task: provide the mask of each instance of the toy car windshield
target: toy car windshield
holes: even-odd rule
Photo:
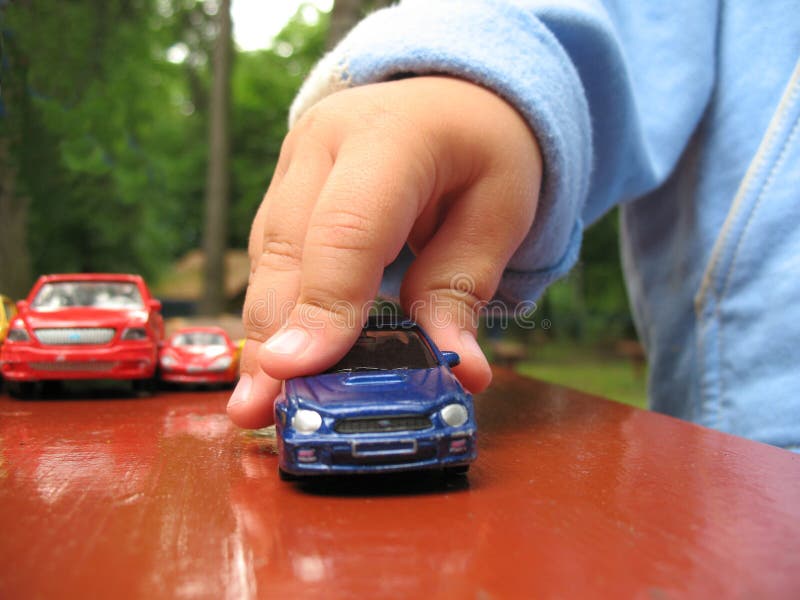
[[[429,349],[418,333],[411,329],[394,329],[392,330],[364,330],[353,347],[344,358],[326,372],[331,373],[359,371],[405,369],[427,369],[438,366]]]
[[[189,333],[184,333],[176,335],[172,342],[172,346],[226,346],[226,340],[222,335],[213,333],[203,332],[193,332]]]
[[[135,284],[123,282],[79,281],[63,281],[61,282],[50,282],[43,285],[30,305],[33,310],[44,311],[75,307],[88,307],[106,309],[140,309],[144,307],[141,295]]]

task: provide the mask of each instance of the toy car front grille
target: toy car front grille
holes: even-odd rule
[[[29,363],[30,368],[39,371],[50,371],[67,372],[78,371],[101,372],[110,371],[116,366],[117,362],[107,361],[59,361],[57,362],[33,362]]]
[[[384,433],[388,432],[421,430],[430,428],[432,424],[429,417],[418,415],[394,415],[394,416],[359,418],[351,418],[338,420],[334,426],[334,430],[338,433],[354,434],[367,433]]]
[[[39,342],[45,345],[99,345],[109,343],[114,336],[115,332],[115,328],[38,328],[34,332]]]

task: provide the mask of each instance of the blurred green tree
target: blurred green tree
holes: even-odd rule
[[[27,255],[34,271],[131,271],[154,272],[165,255],[169,256],[180,237],[180,227],[170,227],[176,217],[173,164],[190,137],[191,128],[182,126],[180,70],[164,58],[171,41],[162,25],[167,18],[156,10],[156,0],[88,0],[81,2],[28,1],[2,6],[3,68],[3,108],[0,132],[17,167],[13,204],[21,207],[28,198],[27,224],[20,217],[13,227],[28,232],[28,240],[3,251],[3,270],[16,271]],[[13,294],[21,294],[20,283],[13,283]],[[24,274],[28,285],[31,273]]]
[[[233,203],[230,217],[229,244],[234,247],[246,247],[252,220],[274,172],[283,139],[288,130],[288,113],[291,102],[305,77],[323,52],[329,15],[314,11],[312,20],[308,18],[309,13],[301,9],[276,38],[270,49],[237,54],[232,80],[233,92],[232,139]]]
[[[602,343],[624,338],[635,338],[636,334],[630,313],[619,254],[619,209],[614,209],[586,230],[584,236],[580,261],[568,276],[552,285],[541,299],[539,314],[550,321],[551,327],[548,333],[550,337],[589,343]]]
[[[0,0],[0,211],[0,290],[18,297],[27,291],[36,273],[75,271],[134,271],[152,277],[182,253],[201,244],[208,139],[209,60],[214,37],[212,22],[215,3],[196,0],[86,0],[80,1],[30,0],[10,4]],[[286,127],[287,109],[298,86],[323,49],[328,15],[302,8],[269,50],[242,54],[233,73],[231,206],[227,242],[234,247],[245,247],[251,219],[270,179]]]

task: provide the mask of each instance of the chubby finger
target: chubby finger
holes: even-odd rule
[[[401,302],[405,311],[425,329],[441,349],[458,352],[462,362],[453,370],[464,386],[472,392],[483,391],[491,382],[491,369],[476,340],[479,315],[496,292],[504,267],[527,233],[534,216],[539,179],[534,172],[533,177],[511,178],[490,177],[484,179],[454,201],[443,223],[423,247],[405,275],[401,290]]]
[[[227,406],[227,413],[230,419],[239,427],[251,429],[265,427],[274,423],[274,413],[273,409],[274,401],[280,391],[281,382],[269,376],[260,369],[256,362],[257,347],[260,342],[256,340],[248,339],[243,350],[240,377]]]
[[[263,427],[273,422],[272,405],[280,387],[279,382],[264,373],[257,361],[258,346],[277,330],[286,319],[295,303],[300,287],[302,248],[309,219],[318,195],[330,170],[332,162],[329,154],[320,144],[300,144],[294,149],[293,157],[277,182],[273,181],[255,218],[250,239],[251,272],[243,312],[243,320],[248,340],[243,348],[239,382],[232,395],[227,409],[231,418],[238,426],[252,428]]]
[[[434,180],[433,166],[415,156],[413,142],[398,154],[397,149],[360,139],[353,149],[343,145],[309,222],[303,250],[302,277],[298,303],[285,326],[261,347],[259,357],[260,366],[272,376],[281,379],[317,372],[331,366],[345,354],[360,332],[379,287],[383,270],[399,253],[424,202],[429,198]]]
[[[295,146],[292,159],[278,185],[270,186],[254,222],[249,244],[249,251],[251,262],[251,275],[245,305],[245,328],[253,339],[266,339],[279,328],[288,316],[291,307],[299,292],[303,246],[309,221],[321,189],[327,179],[333,164],[330,152],[321,144],[308,140],[303,140]]]

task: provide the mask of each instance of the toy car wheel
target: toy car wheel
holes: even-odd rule
[[[23,400],[35,398],[37,390],[36,383],[31,381],[15,382],[7,382],[8,393],[15,398]]]
[[[287,481],[289,482],[294,481],[298,481],[300,478],[297,476],[283,470],[279,468],[278,470],[279,474],[279,478],[283,481]]]
[[[468,473],[470,465],[457,465],[459,466],[446,467],[444,472],[448,475],[462,475]]]
[[[156,390],[156,380],[152,377],[147,379],[140,379],[132,380],[131,384],[133,392],[138,395],[146,396],[150,396],[154,394]]]
[[[63,390],[63,382],[59,380],[47,380],[42,383],[42,394],[47,397],[60,394]]]

